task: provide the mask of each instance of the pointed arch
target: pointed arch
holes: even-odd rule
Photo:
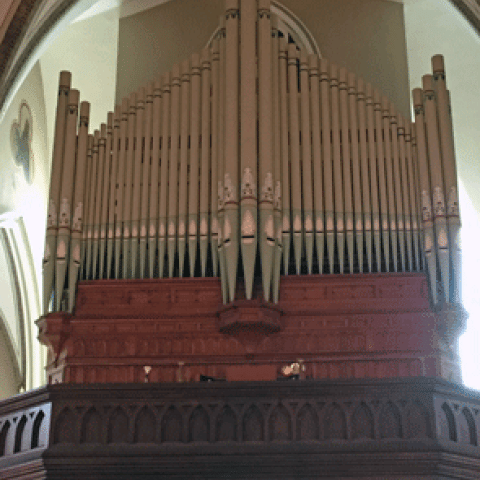
[[[145,406],[140,409],[137,415],[135,420],[134,443],[154,443],[156,434],[156,418],[154,414],[151,409]]]
[[[85,414],[82,421],[81,428],[80,443],[101,443],[101,437],[102,419],[95,407],[91,407]]]
[[[66,407],[60,413],[56,419],[54,426],[54,431],[53,440],[54,444],[69,443],[75,443],[75,434],[77,427],[77,418],[70,408]]]
[[[307,403],[300,410],[297,416],[296,421],[296,430],[297,428],[296,437],[297,440],[318,440],[319,436],[319,423],[318,416],[315,410],[311,405]]]
[[[264,421],[263,416],[259,409],[256,405],[251,405],[245,413],[243,417],[243,440],[247,442],[250,441],[264,441]]]
[[[189,426],[189,441],[192,442],[200,442],[198,441],[208,442],[210,438],[210,421],[209,416],[207,412],[203,406],[199,405],[199,406],[195,408],[190,417]]]
[[[452,411],[448,404],[445,401],[442,405],[441,409],[443,413],[442,417],[440,421],[440,429],[443,430],[442,433],[448,433],[448,437],[450,441],[457,442],[457,433],[454,416]]]
[[[458,418],[458,443],[469,444],[477,447],[477,435],[475,426],[475,422],[473,416],[468,408],[464,407],[461,412]]]
[[[42,430],[42,426],[45,415],[43,411],[39,410],[35,418],[33,425],[31,441],[31,449],[37,448],[43,446],[40,441]]]
[[[11,425],[9,420],[6,420],[3,425],[0,431],[0,457],[4,456],[6,453],[5,449],[6,449],[7,440],[9,431]]]
[[[370,409],[365,402],[361,402],[354,411],[351,422],[352,436],[353,439],[359,439],[363,438],[374,439],[374,422],[373,415]]]
[[[111,415],[109,419],[108,430],[108,443],[129,443],[129,419],[122,407],[117,406]]]
[[[345,413],[341,407],[336,403],[332,403],[328,408],[325,414],[324,421],[324,431],[325,439],[328,439],[335,440],[333,439],[344,440],[347,438],[346,419]]]
[[[380,438],[384,439],[395,438],[401,438],[402,436],[401,414],[397,406],[393,402],[389,401],[385,404],[384,404],[380,412],[379,418],[379,422]]]
[[[234,412],[230,406],[226,405],[221,412],[217,418],[216,425],[216,433],[215,437],[216,441],[237,441],[237,418]]]
[[[290,412],[287,409],[283,404],[280,404],[275,407],[270,416],[269,421],[269,437],[271,441],[288,441],[292,439],[292,424]]]
[[[26,424],[27,424],[27,419],[26,415],[22,415],[21,419],[20,420],[17,425],[15,435],[14,449],[13,453],[17,453],[21,451],[22,450],[23,436]]]
[[[162,421],[162,433],[161,431],[162,438],[162,442],[181,442],[183,437],[183,418],[179,411],[172,405],[168,409],[163,416]]]

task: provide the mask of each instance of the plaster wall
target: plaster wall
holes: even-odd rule
[[[10,352],[10,348],[8,344],[9,340],[0,328],[0,400],[7,398],[18,393],[18,387],[17,380],[15,376],[15,361]]]

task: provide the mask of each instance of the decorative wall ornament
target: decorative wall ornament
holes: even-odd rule
[[[451,216],[459,216],[459,207],[457,189],[455,186],[452,186],[449,191],[448,196],[448,215]]]
[[[225,172],[224,183],[224,195],[223,199],[224,203],[235,202],[236,200],[236,189],[234,185],[233,185],[229,174]]]
[[[223,209],[224,205],[224,190],[222,181],[218,181],[218,208],[219,210]]]
[[[83,203],[79,202],[75,208],[72,225],[72,230],[82,231],[82,225],[83,207]]]
[[[261,201],[273,202],[273,177],[271,172],[268,172],[266,175],[264,184],[262,188],[261,197]]]
[[[52,198],[50,198],[49,202],[48,211],[47,224],[47,228],[53,227],[57,226],[57,211],[56,206]]]
[[[61,203],[60,210],[59,226],[62,227],[68,227],[70,224],[70,207],[69,202],[67,198],[63,198]]]
[[[281,210],[281,184],[279,180],[276,183],[275,187],[274,204],[274,208],[279,210],[280,208]]]
[[[12,124],[10,138],[12,152],[15,164],[22,169],[26,181],[30,184],[32,183],[34,171],[33,153],[31,144],[33,133],[33,120],[30,108],[26,102],[23,100],[19,108],[18,120],[15,120]]]
[[[256,187],[254,178],[252,172],[251,168],[246,167],[243,175],[241,187],[241,198],[251,197],[256,198]]]
[[[432,209],[430,199],[427,191],[423,190],[421,194],[422,196],[422,218],[424,222],[427,222],[432,220]]]
[[[436,186],[434,189],[433,196],[433,205],[436,218],[438,216],[444,216],[445,214],[445,201],[442,188],[440,186]]]

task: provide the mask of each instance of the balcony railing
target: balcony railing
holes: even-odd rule
[[[480,478],[480,394],[446,382],[427,378],[405,380],[323,381],[232,382],[153,384],[53,385],[0,403],[0,478],[50,478],[53,471],[62,478],[96,478],[92,472],[100,467],[105,474],[117,478],[143,478],[142,475],[165,472],[186,477],[194,473],[202,478],[219,478],[231,471],[240,478],[260,468],[264,475],[291,475],[303,478],[320,470],[331,475],[347,475],[357,470],[361,455],[369,457],[368,466],[359,475],[382,475],[385,480],[400,475],[427,475],[439,470],[454,472],[452,478]]]

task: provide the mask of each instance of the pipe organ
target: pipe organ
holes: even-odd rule
[[[455,160],[449,98],[442,56],[433,57],[433,74],[423,77],[423,89],[413,90],[415,122],[404,116],[379,91],[353,74],[316,55],[307,55],[281,36],[267,0],[227,0],[219,31],[211,45],[125,98],[92,135],[88,133],[89,103],[79,101],[79,91],[72,89],[70,73],[60,73],[44,265],[44,311],[73,310],[77,280],[171,277],[220,276],[224,303],[233,302],[241,290],[249,300],[257,283],[265,301],[278,302],[281,275],[342,274],[381,272],[425,271],[429,279],[432,304],[460,303],[460,227]]]

